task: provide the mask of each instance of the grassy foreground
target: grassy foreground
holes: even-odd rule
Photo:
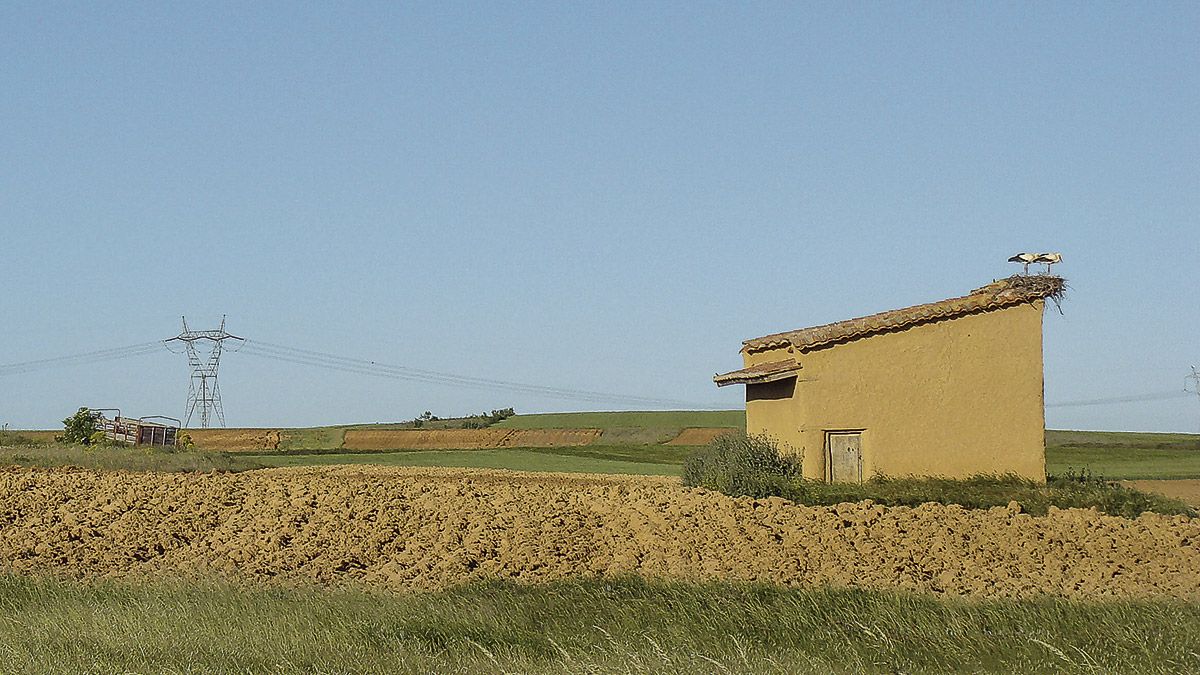
[[[95,584],[0,576],[0,650],[8,667],[21,672],[541,672],[884,673],[907,672],[1194,672],[1200,669],[1200,606],[1179,601],[1074,602],[1053,599],[978,602],[890,592],[833,589],[799,590],[744,584],[649,583],[641,580],[563,582],[532,587],[494,581],[436,593],[391,596],[360,591],[242,588],[219,584]]]

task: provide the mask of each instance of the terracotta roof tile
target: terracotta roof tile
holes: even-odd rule
[[[1059,299],[1065,288],[1065,281],[1060,277],[1048,275],[1018,275],[997,281],[977,289],[968,295],[819,326],[769,335],[745,341],[742,351],[753,352],[784,346],[807,349],[860,338],[881,332],[906,328],[914,325],[953,318],[974,313],[993,310],[1048,298]]]
[[[794,376],[796,371],[802,366],[793,359],[784,360],[754,365],[735,371],[714,376],[714,381],[719,387],[733,384],[753,384],[770,382]]]

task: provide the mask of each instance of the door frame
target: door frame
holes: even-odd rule
[[[859,439],[858,449],[859,455],[858,460],[858,484],[862,483],[864,478],[863,465],[865,428],[838,428],[834,429],[823,429],[824,437],[824,449],[825,479],[826,483],[832,483],[832,454],[831,437],[838,435],[856,435]]]

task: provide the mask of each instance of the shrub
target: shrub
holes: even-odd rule
[[[733,496],[769,497],[778,496],[809,506],[824,506],[869,499],[881,505],[914,507],[929,502],[960,505],[966,508],[1004,507],[1015,501],[1026,514],[1045,515],[1050,508],[1094,508],[1106,514],[1134,518],[1146,511],[1195,516],[1196,510],[1177,500],[1132,489],[1084,471],[1049,477],[1045,485],[1014,475],[978,475],[963,479],[876,476],[861,484],[823,482],[802,479],[800,459],[781,454],[773,442],[763,437],[732,434],[717,438],[708,446],[687,457],[683,469],[684,485],[715,490]]]
[[[683,481],[685,485],[716,490],[727,494],[757,497],[778,496],[791,496],[801,474],[800,458],[782,455],[776,443],[767,437],[742,434],[726,434],[715,439],[707,446],[686,457],[683,468]]]
[[[72,444],[81,444],[86,445],[90,443],[92,437],[97,431],[98,412],[94,412],[85,407],[81,407],[75,414],[63,420],[64,428],[64,434],[55,438],[60,442]]]

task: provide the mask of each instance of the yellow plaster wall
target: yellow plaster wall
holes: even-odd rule
[[[747,420],[747,434],[768,436],[777,442],[785,452],[799,452],[801,440],[796,413],[796,403],[793,399],[797,380],[790,378],[780,381],[757,385],[748,385],[746,390]],[[794,350],[788,346],[751,353],[743,352],[744,366],[794,359]]]
[[[769,435],[803,455],[806,477],[825,479],[825,432],[832,430],[862,430],[863,475],[937,475],[960,478],[985,473],[1013,473],[1039,481],[1045,480],[1043,386],[1041,321],[1044,303],[1040,301],[861,339],[832,347],[794,354],[802,366],[796,379],[747,387],[747,431]],[[787,349],[746,355],[747,365],[784,358]],[[784,389],[794,387],[794,395]]]

